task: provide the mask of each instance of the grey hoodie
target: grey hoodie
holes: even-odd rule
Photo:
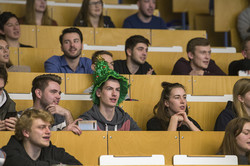
[[[117,106],[115,108],[115,114],[112,120],[111,121],[107,121],[103,115],[100,112],[98,105],[94,104],[92,108],[91,109],[80,116],[78,117],[84,120],[96,120],[97,122],[97,130],[110,131],[134,131],[142,130],[137,126],[137,123],[121,108]]]

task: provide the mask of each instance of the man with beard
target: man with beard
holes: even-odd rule
[[[90,59],[85,57],[81,57],[82,45],[83,39],[81,31],[78,28],[72,27],[71,28],[67,28],[62,31],[62,33],[59,38],[61,45],[61,49],[64,53],[64,55],[60,56],[53,56],[46,61],[44,65],[45,69],[45,72],[52,73],[85,73],[92,74],[91,65],[92,64]]]
[[[79,119],[73,121],[73,118],[70,111],[58,105],[61,97],[61,91],[60,87],[61,81],[61,77],[58,76],[53,74],[45,74],[37,76],[33,81],[32,84],[32,88],[33,108],[38,109],[46,110],[52,114],[56,122],[52,125],[51,130],[54,131],[61,130],[72,131],[76,134],[80,135],[82,133],[81,132],[80,128],[76,124]]]
[[[151,65],[146,62],[148,47],[150,44],[149,40],[140,35],[136,35],[129,37],[126,41],[125,46],[126,60],[118,60],[114,61],[114,70],[120,74],[146,74],[151,75],[151,74],[155,75],[156,74],[153,69]]]
[[[123,24],[123,28],[132,28],[151,29],[167,29],[165,21],[161,18],[153,15],[156,5],[156,0],[137,0],[138,12],[126,18]]]

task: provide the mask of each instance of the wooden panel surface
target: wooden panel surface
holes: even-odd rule
[[[234,85],[236,81],[245,77],[235,76],[193,76],[193,95],[204,96],[208,95],[209,96],[222,96],[228,94],[232,94],[233,88]]]
[[[63,26],[37,26],[37,47],[40,48],[61,48],[61,45],[59,41],[59,37],[64,29],[69,27]],[[78,29],[80,29],[83,35],[83,43],[91,45],[95,44],[94,43],[94,29],[92,28],[84,28],[82,27]]]
[[[35,47],[37,46],[36,31],[36,26],[34,25],[22,25],[20,26],[21,30],[21,35],[20,40],[19,38],[20,43],[27,45],[29,45]],[[48,41],[48,38],[47,39]]]
[[[44,74],[45,73],[35,73],[15,72],[9,72],[8,75],[8,82],[5,88],[8,92],[9,93],[29,93],[31,92],[32,82],[35,77],[39,75]],[[62,77],[63,81],[62,79],[61,90],[64,94],[65,92],[65,81],[64,74],[62,73],[57,73],[58,76]],[[18,82],[18,87],[17,85]]]
[[[172,159],[173,155],[178,154],[179,154],[179,145],[178,132],[160,132],[156,131],[152,132],[148,131],[109,131],[108,150],[109,155],[123,155],[130,156],[128,155],[135,156],[148,156],[154,154],[163,154],[165,157],[165,164],[168,165],[172,165]]]
[[[171,75],[173,68],[177,60],[182,57],[186,57],[187,56],[186,53],[178,52],[148,52],[147,61],[153,68],[157,75]]]
[[[1,13],[7,11],[5,12],[10,12],[14,13],[17,17],[23,17],[25,14],[25,6],[24,4],[20,4],[6,3],[0,3],[0,11]]]
[[[198,122],[198,123],[204,131],[213,131],[216,120],[218,116],[225,107],[226,106],[226,102],[188,102],[187,104],[189,109],[189,113],[188,115],[196,121]]]
[[[180,154],[191,155],[215,155],[218,151],[224,137],[224,132],[220,132],[208,131],[207,132],[201,131],[193,132],[195,131],[181,131],[180,134]]]
[[[150,30],[148,29],[131,29],[113,28],[96,28],[95,31],[95,45],[103,45],[110,46],[121,45],[125,45],[125,41],[128,40],[126,39],[133,35],[141,35],[150,40]]]
[[[90,87],[92,85],[93,81],[93,75],[91,74],[72,74],[66,73],[66,93],[69,94],[83,94],[83,91]]]
[[[19,48],[19,64],[22,65],[26,65],[31,67],[31,71],[34,72],[45,72],[44,65],[44,63],[46,60],[54,55],[56,55],[61,56],[63,53],[60,48],[54,48],[56,49],[51,48],[45,49],[47,48]]]
[[[107,153],[107,142],[106,137],[107,135],[105,131],[85,131],[79,136],[74,134],[70,131],[63,131],[59,132],[52,132],[52,136],[51,140],[53,144],[59,147],[63,147],[68,153],[72,155],[76,158],[84,165],[98,165],[98,160],[100,155],[106,155]]]
[[[10,52],[9,57],[10,55],[10,61],[11,61],[13,65],[18,65],[18,48],[16,47],[11,47],[9,48]]]
[[[214,7],[215,25],[215,31],[218,32],[227,32],[231,30],[229,29],[236,28],[237,20],[237,18],[241,11],[243,11],[248,5],[248,1],[246,0],[229,0],[231,1],[225,0],[215,0],[214,3]],[[228,10],[229,9],[231,10]]]
[[[186,12],[191,11],[199,13],[209,13],[209,0],[173,0],[173,11],[176,12]]]
[[[228,70],[229,64],[233,61],[243,59],[243,55],[240,53],[212,53],[211,55],[211,59],[213,59],[220,68],[227,74],[228,74]]]
[[[129,16],[137,12],[139,10],[135,9],[115,9],[109,8],[105,11],[107,11],[107,14],[106,15],[110,16],[116,28],[122,28],[124,20]]]
[[[80,11],[80,7],[63,6],[53,6],[53,10],[52,8],[53,13],[52,18],[57,21],[57,22],[59,26],[73,26],[74,21],[77,16],[78,12]]]
[[[183,50],[183,52],[186,52],[186,46],[189,40],[196,37],[202,37],[206,38],[206,33],[205,31],[185,30],[152,30],[151,39],[152,37],[152,46],[167,47],[178,46],[182,46]]]

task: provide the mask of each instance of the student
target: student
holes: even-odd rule
[[[7,156],[4,166],[12,166],[16,165],[21,166],[50,166],[56,164],[82,165],[79,161],[65,151],[64,148],[59,148],[53,145],[50,141],[51,133],[50,128],[54,121],[53,117],[49,112],[41,110],[32,109],[28,109],[22,113],[21,117],[18,119],[15,130],[15,135],[11,136],[11,137],[7,145],[2,148],[6,152]]]
[[[33,46],[25,45],[19,42],[19,39],[21,35],[21,31],[20,26],[18,19],[16,15],[10,12],[3,12],[0,16],[0,34],[4,35],[6,40],[8,43],[10,47],[31,47]]]
[[[94,85],[91,96],[92,100],[94,104],[92,108],[88,111],[83,114],[78,118],[85,120],[97,120],[97,130],[108,131],[123,131],[140,130],[136,123],[123,109],[118,106],[125,98],[126,94],[127,94],[129,85],[126,78],[120,75],[113,70],[109,68],[107,62],[100,58],[95,67],[95,71],[93,75],[94,81]]]
[[[228,102],[225,109],[220,113],[216,121],[214,129],[216,131],[224,131],[228,123],[233,119],[237,117],[246,117],[250,116],[250,79],[246,78],[242,78],[235,83],[233,89],[233,103],[232,101],[228,101]]]
[[[188,61],[184,58],[180,58],[175,64],[172,73],[172,75],[226,75],[216,64],[211,58],[211,50],[210,43],[207,39],[198,37],[190,40],[187,45],[187,50],[186,50],[189,61]]]
[[[103,16],[103,1],[101,0],[84,0],[82,3],[82,5],[77,17],[76,18],[74,22],[74,26],[92,27],[96,28],[99,27],[110,28],[114,28],[115,26],[109,16]]]
[[[114,61],[114,70],[120,74],[141,74],[154,75],[156,74],[152,67],[146,60],[148,52],[148,47],[150,44],[149,40],[144,37],[140,35],[133,35],[126,40],[125,46],[126,60],[118,60]]]
[[[107,62],[110,69],[114,70],[114,64],[113,57],[112,53],[104,50],[99,50],[101,51],[97,51],[93,53],[92,58],[92,63],[91,68],[94,72],[95,70],[95,65],[98,61],[98,59],[102,58]],[[84,93],[89,93],[87,94],[91,93],[93,86],[93,85],[90,87],[85,90],[84,89]]]
[[[244,58],[244,59],[237,60],[230,63],[228,70],[229,75],[235,75],[235,76],[239,75],[239,71],[242,71],[250,75],[250,36],[249,36],[245,38],[242,44],[242,54]]]
[[[8,116],[8,113],[13,113],[13,116],[16,112],[16,107],[15,109],[16,104],[15,103],[10,97],[7,92],[4,88],[6,86],[8,78],[8,74],[5,68],[1,63],[0,66],[0,131],[4,131],[9,130],[13,131],[15,128],[16,123],[17,119],[15,116],[5,117]]]
[[[161,96],[159,101],[155,106],[153,110],[154,114],[154,117],[150,119],[147,123],[147,130],[157,130],[161,131],[165,130],[170,131],[200,131],[202,130],[198,123],[193,119],[187,115],[188,113],[187,105],[186,94],[184,86],[178,83],[174,83],[162,82],[163,92],[162,90]]]
[[[48,16],[47,0],[27,0],[26,3],[26,11],[25,16],[19,19],[20,24],[37,25],[50,25],[57,26],[57,22]]]
[[[80,136],[81,132],[80,128],[76,124],[79,119],[78,119],[74,121],[70,111],[65,108],[61,107],[59,104],[61,97],[61,91],[60,87],[61,81],[61,77],[58,76],[53,74],[44,74],[38,76],[33,79],[32,84],[32,88],[33,108],[38,109],[46,110],[52,114],[55,120],[55,123],[51,125],[51,130],[54,131],[64,130],[65,131],[71,131]]]
[[[65,53],[61,56],[57,56],[55,55],[45,61],[44,65],[45,69],[45,72],[50,73],[81,73],[92,74],[91,64],[92,64],[90,59],[85,57],[81,57],[82,50],[83,46],[82,45],[83,41],[83,37],[81,32],[78,28],[72,27],[71,28],[67,28],[62,31],[62,33],[59,38],[61,46],[61,50]]]
[[[132,15],[125,19],[123,24],[123,28],[131,28],[150,29],[167,29],[165,21],[160,17],[155,16],[153,15],[156,5],[156,0],[137,0],[138,12]]]
[[[250,163],[250,147],[249,143],[250,139],[250,118],[248,117],[238,117],[229,122],[226,128],[224,138],[219,150],[219,155],[236,155],[238,158],[238,164],[241,165],[249,165]]]
[[[28,66],[19,66],[13,65],[11,61],[10,60],[10,53],[9,46],[5,38],[3,37],[5,36],[0,35],[0,63],[6,68],[8,72],[30,72],[30,67]]]

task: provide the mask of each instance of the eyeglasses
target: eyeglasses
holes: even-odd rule
[[[89,5],[91,6],[98,5],[102,5],[102,2],[100,1],[96,1],[98,2],[90,2]]]

